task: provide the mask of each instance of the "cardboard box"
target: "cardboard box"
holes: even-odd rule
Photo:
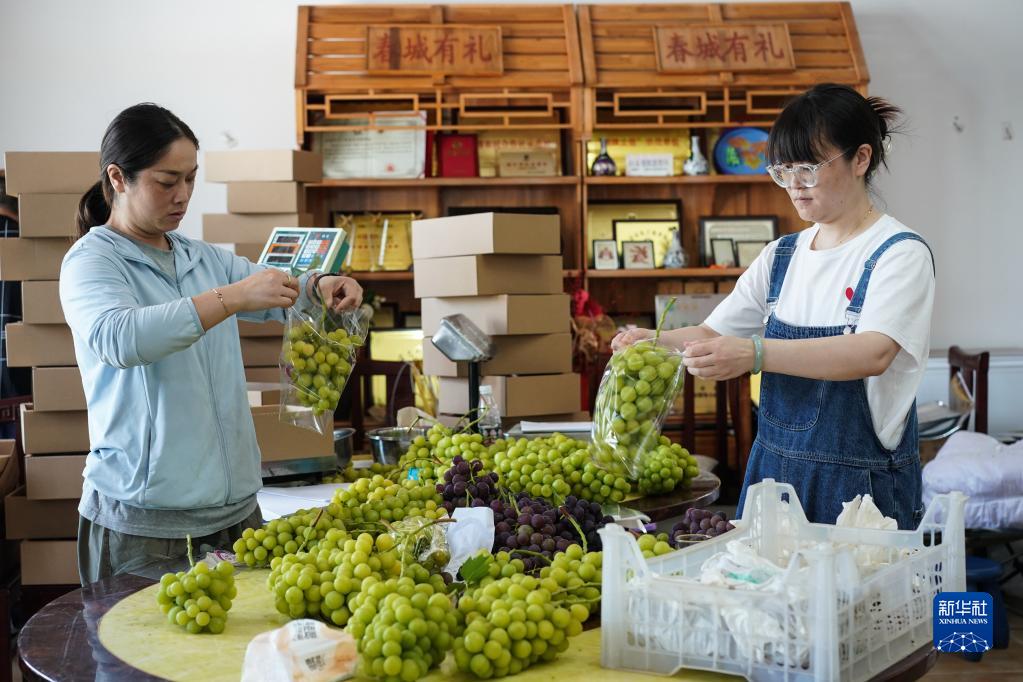
[[[49,499],[70,499],[77,500],[81,498],[83,478],[87,454],[68,454],[66,455],[26,455],[24,460],[25,466],[26,496],[32,500]]]
[[[76,366],[77,362],[70,328],[65,325],[47,324],[28,324],[19,322],[6,324],[8,365],[12,367],[61,366]]]
[[[282,341],[281,337],[241,337],[241,349],[243,365],[258,367],[271,365],[278,362],[281,353]]]
[[[314,227],[314,217],[308,213],[274,213],[264,214],[203,214],[203,240],[212,243],[244,243],[264,245],[275,227]]]
[[[273,337],[283,342],[284,328],[284,324],[276,321],[271,321],[264,323],[256,323],[242,320],[238,320],[239,335],[243,337]]]
[[[481,364],[482,375],[541,374],[559,374],[572,372],[572,343],[570,333],[559,334],[504,336],[492,336],[495,347],[494,359]],[[429,337],[423,340],[423,373],[429,376],[450,377],[468,377],[468,363],[456,363],[448,360],[433,344]]]
[[[33,410],[37,412],[66,412],[83,411],[87,409],[87,405],[80,372],[77,367],[35,367],[32,372],[33,392]]]
[[[485,377],[482,382],[491,386],[502,417],[522,417],[569,413],[579,411],[581,402],[579,374],[555,374],[557,375],[499,376]],[[468,410],[468,379],[456,378],[439,378],[438,412],[452,414],[465,414]]]
[[[74,538],[77,534],[79,516],[78,509],[79,500],[74,499],[64,500],[33,500],[26,497],[25,487],[22,486],[5,497],[4,508],[6,526],[6,538],[12,539]]]
[[[20,237],[33,238],[53,237],[68,238],[77,236],[76,218],[79,204],[83,193],[64,194],[21,194],[19,198],[18,220]]]
[[[264,383],[252,382],[247,384],[248,400],[250,407],[279,406],[282,394],[283,385],[276,383]]]
[[[54,280],[24,281],[22,287],[22,321],[31,324],[66,324],[59,297],[59,281]]]
[[[244,367],[246,382],[251,383],[278,383],[281,378],[279,365],[271,367]]]
[[[415,260],[414,284],[415,298],[461,296],[484,296],[498,294],[554,294],[563,292],[562,256],[479,255]]]
[[[64,256],[72,244],[72,239],[46,238],[42,239],[30,238],[0,238],[0,280],[9,281],[42,280],[55,280],[59,278],[61,264]]]
[[[5,496],[16,489],[19,484],[19,470],[16,443],[15,439],[4,439],[0,441],[0,493]]]
[[[35,193],[68,193],[81,195],[100,180],[100,157],[98,152],[5,152],[6,193],[12,196]]]
[[[282,150],[248,150],[210,151],[205,153],[205,181],[211,182],[266,181],[286,181],[317,182],[323,179],[323,157],[317,152]]]
[[[232,213],[302,213],[305,209],[304,188],[303,184],[292,182],[242,182],[242,183],[227,183],[227,201],[228,211]]]
[[[27,540],[21,542],[21,581],[23,585],[77,585],[81,583],[77,568],[78,564],[77,545],[76,540]]]
[[[330,457],[334,456],[332,431],[322,435],[310,430],[282,422],[279,417],[279,406],[274,405],[251,408],[258,443],[262,456],[262,461],[278,461],[300,459]]]
[[[421,301],[421,325],[425,336],[432,336],[439,328],[441,318],[458,313],[464,314],[485,333],[493,335],[544,334],[569,332],[570,328],[570,295],[560,293],[551,295],[500,295],[481,297],[426,298]]]
[[[412,250],[415,261],[421,259],[471,255],[504,254],[556,255],[561,253],[560,240],[560,219],[559,215],[529,214],[480,213],[412,221]]]
[[[43,412],[33,410],[33,403],[23,403],[21,407],[21,420],[22,446],[26,454],[45,454],[89,451],[90,446],[87,411]]]

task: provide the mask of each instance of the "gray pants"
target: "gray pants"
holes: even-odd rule
[[[187,546],[185,538],[171,539],[132,535],[116,532],[80,516],[77,544],[79,576],[83,586],[101,579],[115,575],[143,571],[149,566],[187,560]],[[243,521],[210,535],[192,538],[193,558],[197,560],[202,558],[202,552],[212,549],[231,550],[234,541],[248,528],[259,528],[262,524],[261,509],[257,506],[253,513]]]

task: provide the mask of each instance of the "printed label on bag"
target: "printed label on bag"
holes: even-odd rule
[[[946,592],[935,595],[933,603],[933,644],[938,650],[948,653],[982,653],[991,648],[993,643],[993,601],[990,594],[983,592]]]

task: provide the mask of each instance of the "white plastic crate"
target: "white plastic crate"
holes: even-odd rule
[[[966,497],[957,492],[935,497],[917,530],[891,531],[845,528],[807,522],[792,486],[768,479],[749,488],[740,527],[728,533],[657,558],[644,559],[633,536],[613,524],[600,530],[603,546],[601,665],[605,667],[670,675],[684,667],[741,675],[751,680],[858,682],[870,679],[932,640],[932,601],[939,591],[965,591],[963,511]],[[733,540],[742,540],[760,555],[787,569],[776,592],[741,590],[698,583],[702,565]],[[874,550],[885,566],[861,576],[853,551]]]

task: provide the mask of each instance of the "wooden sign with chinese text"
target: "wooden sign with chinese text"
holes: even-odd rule
[[[468,76],[498,76],[503,74],[501,28],[494,26],[419,26],[367,26],[367,72],[379,74],[400,74],[421,73]]]
[[[795,65],[787,24],[759,24],[755,25],[715,25],[654,27],[658,71],[665,72],[756,71],[794,70]]]

